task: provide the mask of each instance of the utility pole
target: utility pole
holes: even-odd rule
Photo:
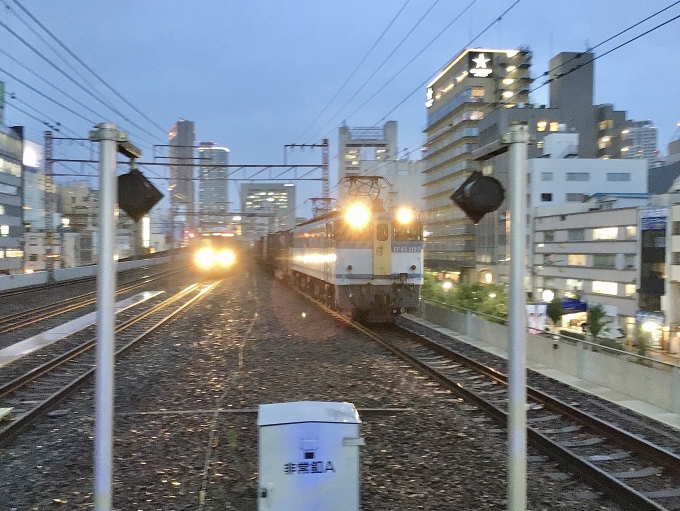
[[[45,249],[46,265],[46,269],[48,273],[48,282],[54,282],[54,227],[53,223],[56,210],[55,205],[55,193],[53,177],[53,140],[51,131],[44,131],[44,138],[45,164],[44,188],[46,245]]]
[[[114,403],[115,327],[116,262],[115,258],[116,219],[118,179],[116,175],[116,156],[118,151],[131,158],[140,157],[141,151],[127,141],[127,133],[118,131],[116,124],[100,123],[95,131],[90,131],[90,140],[100,142],[99,161],[99,243],[97,277],[97,331],[96,354],[94,459],[94,511],[111,511],[112,501],[112,487]]]
[[[507,140],[510,145],[509,191],[511,228],[510,247],[510,286],[508,307],[509,327],[510,333],[508,378],[509,382],[508,425],[508,511],[526,511],[527,438],[526,429],[526,304],[525,281],[526,231],[527,148],[529,140],[528,128],[526,124],[511,125]]]

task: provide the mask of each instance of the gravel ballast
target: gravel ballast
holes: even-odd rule
[[[355,331],[324,314],[309,302],[255,267],[224,280],[217,290],[158,332],[156,336],[116,366],[116,411],[114,455],[113,508],[121,510],[257,510],[257,405],[264,403],[305,400],[352,402],[359,410],[366,446],[360,449],[361,505],[364,510],[506,509],[506,430]],[[62,404],[62,409],[0,451],[2,463],[0,482],[0,510],[93,509],[92,451],[94,426],[93,392],[90,386]],[[531,453],[528,488],[530,510],[566,509],[579,510],[620,509],[601,494],[547,460]]]

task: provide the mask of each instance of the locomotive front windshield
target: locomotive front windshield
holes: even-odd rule
[[[371,224],[370,222],[365,226],[358,228],[343,220],[337,220],[334,225],[334,236],[337,241],[370,241],[372,237]]]
[[[416,221],[404,224],[395,223],[393,227],[393,240],[398,241],[422,241],[423,237],[423,230],[422,223]]]

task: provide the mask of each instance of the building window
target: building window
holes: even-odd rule
[[[584,202],[586,198],[586,194],[576,193],[566,193],[565,198],[566,202]]]
[[[569,254],[567,257],[567,264],[571,266],[585,266],[586,264],[586,255],[584,254]]]
[[[544,132],[546,129],[547,125],[547,121],[538,121],[537,124],[537,131],[540,132]]]
[[[675,265],[680,265],[680,252],[673,252],[672,255],[672,264]]]
[[[595,254],[593,257],[593,266],[597,268],[616,268],[616,254]]]
[[[606,176],[606,180],[609,181],[631,181],[631,174],[629,173],[607,173]]]
[[[29,261],[34,262],[36,262],[38,259],[37,254],[30,254],[29,257]]]
[[[625,254],[624,257],[624,265],[625,269],[635,269],[636,267],[636,254]]]
[[[625,287],[625,296],[627,296],[627,297],[635,295],[636,291],[636,285],[634,284],[626,284]]]
[[[550,122],[549,128],[550,132],[557,132],[559,128],[559,123],[557,122]]]
[[[614,240],[618,238],[618,227],[608,227],[606,228],[597,228],[593,229],[593,240]]]
[[[583,281],[578,279],[566,279],[566,288],[572,291],[582,291],[583,287]]]
[[[5,206],[0,204],[0,215],[4,215],[5,213]]]
[[[592,293],[611,295],[618,295],[618,285],[616,282],[594,281],[592,283]]]
[[[553,181],[554,179],[554,173],[552,172],[541,172],[541,181]]]
[[[613,126],[613,120],[609,119],[608,120],[604,120],[599,122],[598,125],[599,130],[604,130],[611,129]]]
[[[540,150],[544,148],[544,141],[542,140],[538,140],[536,143],[536,148]]]
[[[553,242],[554,240],[554,231],[544,231],[543,236],[543,241],[546,242]]]
[[[552,200],[552,193],[542,193],[541,196],[541,201],[544,202],[551,202]]]
[[[570,172],[566,173],[566,180],[569,181],[589,181],[590,179],[590,174],[585,172]]]
[[[0,236],[6,237],[9,236],[9,225],[0,225]]]
[[[624,229],[626,229],[626,238],[634,238],[636,235],[637,230],[636,226],[628,226]]]
[[[568,237],[567,235],[568,241],[572,242],[583,241],[585,240],[585,229],[570,229],[572,230],[568,230]]]

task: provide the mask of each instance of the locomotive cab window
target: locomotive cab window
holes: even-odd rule
[[[372,235],[370,227],[370,223],[366,226],[359,228],[353,226],[343,220],[339,220],[335,222],[334,236],[337,241],[370,241]]]
[[[387,241],[389,236],[388,224],[384,223],[379,223],[376,227],[376,236],[378,241]]]
[[[419,222],[415,222],[410,224],[406,224],[394,225],[393,232],[393,241],[422,241],[422,226]]]

